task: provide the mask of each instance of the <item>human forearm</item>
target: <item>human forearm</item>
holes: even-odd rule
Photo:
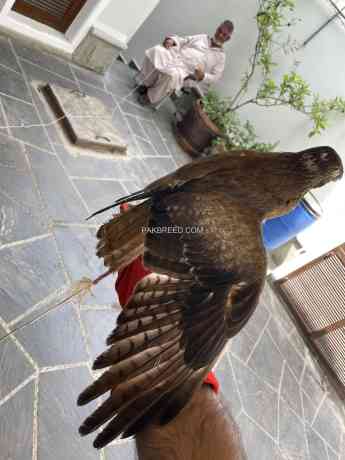
[[[244,460],[243,451],[241,447],[239,435],[236,425],[228,416],[219,398],[208,385],[203,385],[195,394],[192,400],[186,407],[172,422],[165,426],[151,425],[136,437],[139,460]]]

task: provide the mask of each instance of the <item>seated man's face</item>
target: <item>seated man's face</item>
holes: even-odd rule
[[[214,36],[215,41],[220,44],[222,44],[226,42],[231,38],[232,32],[226,25],[222,24],[217,28],[215,35]]]

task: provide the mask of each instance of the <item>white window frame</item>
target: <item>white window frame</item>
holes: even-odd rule
[[[12,10],[15,0],[5,0],[0,3],[0,28],[11,33],[18,34],[57,50],[66,54],[71,55],[81,42],[111,0],[88,0],[83,7],[76,18],[65,33],[60,32],[39,22],[20,14]]]

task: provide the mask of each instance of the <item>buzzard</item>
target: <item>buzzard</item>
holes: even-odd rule
[[[243,328],[253,313],[262,290],[266,273],[266,257],[261,234],[262,221],[283,214],[293,209],[307,191],[343,177],[343,167],[339,155],[331,147],[317,147],[294,153],[261,153],[253,151],[236,151],[220,154],[191,163],[156,181],[140,191],[117,201],[94,215],[125,202],[142,201],[128,212],[105,223],[99,228],[97,252],[111,272],[116,272],[138,256],[143,254],[144,265],[154,272],[138,283],[132,297],[118,318],[116,327],[107,339],[108,349],[95,360],[94,370],[106,369],[100,378],[79,394],[78,405],[84,405],[108,392],[108,397],[83,423],[80,429],[81,435],[86,435],[107,424],[95,439],[94,447],[101,448],[119,436],[126,437],[136,434],[153,421],[164,424],[173,419],[184,407],[212,367],[228,341]]]

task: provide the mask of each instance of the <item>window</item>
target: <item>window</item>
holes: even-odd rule
[[[86,2],[86,0],[16,0],[13,7],[14,11],[51,27],[61,32],[65,33],[76,17]]]

